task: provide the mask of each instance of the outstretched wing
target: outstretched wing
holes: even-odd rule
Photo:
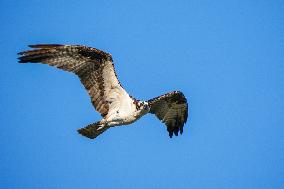
[[[122,87],[116,75],[111,54],[102,51],[95,48],[77,45],[69,45],[47,44],[41,44],[37,45],[32,45],[28,46],[35,49],[18,53],[20,55],[19,60],[20,63],[25,63],[29,62],[34,63],[41,63],[50,65],[66,71],[75,73],[79,78],[91,97],[92,104],[101,115],[105,117],[111,109],[117,106],[117,102],[123,98],[130,98],[126,92]]]
[[[170,135],[171,139],[174,133],[178,137],[178,133],[182,134],[183,132],[183,127],[187,120],[188,114],[188,106],[187,101],[185,97],[182,92],[178,91],[174,91],[169,93],[168,93],[152,99],[148,101],[148,102],[150,106],[150,113],[155,114],[158,118],[160,120],[167,126],[167,130],[169,133],[169,137]]]

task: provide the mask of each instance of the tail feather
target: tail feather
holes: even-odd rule
[[[83,128],[77,130],[79,134],[80,134],[91,139],[94,139],[108,129],[110,128],[106,126],[100,129],[99,129],[101,125],[101,123],[99,122],[95,122],[97,123],[93,123]]]

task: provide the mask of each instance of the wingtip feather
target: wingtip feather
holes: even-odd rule
[[[28,47],[33,48],[44,48],[42,49],[46,48],[50,48],[54,47],[65,46],[61,44],[34,44],[32,45],[28,45]]]

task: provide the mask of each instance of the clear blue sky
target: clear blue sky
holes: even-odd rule
[[[103,1],[64,1],[60,0],[48,1],[33,0],[25,1],[1,0],[0,5],[1,36],[0,43],[0,59],[1,63],[0,86],[0,188],[47,189],[53,188],[64,189],[93,188],[184,188],[201,189],[208,188],[225,189],[254,188],[263,189],[284,187],[284,43],[284,0],[233,0],[229,1],[195,0],[173,1],[166,0],[154,1],[149,0]],[[148,99],[173,90],[180,90],[184,92],[190,104],[190,116],[183,135],[170,139],[165,127],[152,115],[145,116],[137,122],[127,127],[113,128],[95,140],[90,140],[77,134],[76,129],[100,119],[99,114],[92,107],[89,97],[76,76],[44,65],[29,64],[23,65],[17,64],[16,52],[27,49],[27,45],[38,43],[82,44],[95,47],[112,53],[119,79],[129,93],[139,99]]]

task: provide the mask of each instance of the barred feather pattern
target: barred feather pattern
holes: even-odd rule
[[[91,124],[84,128],[78,130],[79,133],[86,137],[94,139],[101,134],[111,126],[124,125],[132,123],[137,120],[142,116],[149,112],[156,115],[166,126],[170,137],[183,133],[183,127],[187,120],[188,114],[188,104],[186,99],[182,92],[178,91],[174,91],[152,99],[146,102],[137,100],[129,95],[120,84],[115,71],[111,54],[105,52],[97,49],[85,46],[77,45],[42,44],[41,44],[36,45],[30,45],[32,50],[25,51],[18,53],[20,55],[18,59],[20,63],[43,63],[70,72],[75,73],[79,78],[91,97],[91,101],[96,110],[104,117],[104,121]],[[103,127],[105,123],[107,127]],[[102,126],[102,130],[98,128]]]
[[[79,133],[84,136],[91,139],[94,139],[100,135],[108,129],[110,128],[108,127],[104,127],[100,129],[101,122],[97,122],[95,123],[90,124],[83,128],[79,129],[78,128],[78,133]]]
[[[183,132],[183,127],[187,120],[188,116],[188,104],[186,99],[183,93],[179,91],[174,91],[169,93],[159,96],[148,101],[150,108],[150,113],[155,114],[159,120],[161,120],[166,126],[169,133],[169,135],[172,139],[173,134],[177,135],[178,137],[178,133],[182,134]]]
[[[114,102],[122,99],[118,98],[130,98],[129,96],[123,88],[117,78],[113,63],[111,54],[102,51],[95,48],[88,47],[79,45],[70,45],[48,44],[41,44],[37,45],[29,45],[34,50],[25,51],[18,53],[20,55],[19,60],[20,63],[28,63],[26,62],[35,63],[41,63],[50,65],[66,71],[75,73],[79,77],[81,82],[90,95],[92,104],[98,112],[100,112],[103,117],[107,115],[110,109],[113,101]]]

